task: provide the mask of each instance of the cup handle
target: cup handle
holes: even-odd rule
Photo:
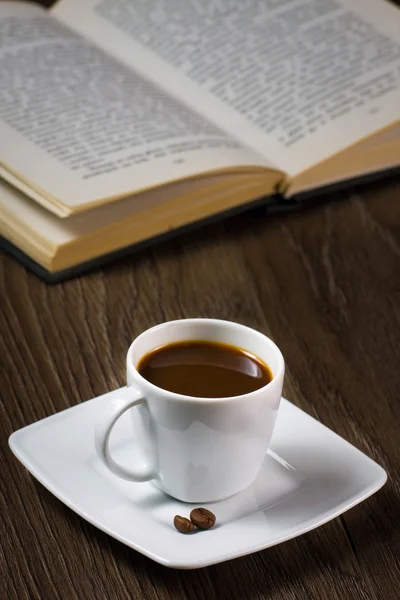
[[[151,480],[155,478],[157,474],[156,469],[152,466],[143,464],[128,468],[121,465],[112,458],[109,449],[109,439],[113,428],[121,416],[128,410],[133,407],[141,405],[146,406],[146,399],[138,390],[130,386],[121,391],[120,395],[107,403],[107,407],[96,424],[95,431],[95,442],[97,453],[103,462],[113,473],[121,478],[131,481],[138,482],[143,482]]]

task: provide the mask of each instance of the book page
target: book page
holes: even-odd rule
[[[83,4],[77,0],[61,0],[53,12],[128,63],[143,72],[190,105],[200,107],[206,117],[274,161],[291,175],[295,175],[393,122],[400,118],[400,11],[384,0],[204,0],[86,0]]]
[[[67,244],[79,238],[100,232],[104,233],[103,244],[107,242],[106,230],[116,224],[120,224],[137,215],[136,226],[140,229],[143,224],[143,215],[149,216],[153,208],[159,205],[160,209],[157,219],[162,212],[163,218],[178,211],[182,212],[181,198],[190,198],[192,206],[199,202],[204,202],[204,198],[210,198],[214,188],[211,176],[209,189],[198,188],[194,180],[178,182],[174,188],[169,188],[165,190],[157,189],[146,191],[137,198],[129,197],[91,209],[89,218],[87,213],[79,213],[63,219],[57,217],[5,182],[0,180],[0,211],[3,221],[5,213],[15,220],[21,220],[30,231],[30,235],[36,235],[38,239],[54,248]],[[235,185],[235,190],[251,185],[248,176],[238,176]],[[223,186],[216,192],[221,194],[225,191],[229,190],[228,177],[221,176]],[[0,224],[0,235],[2,233]]]
[[[123,196],[150,187],[211,171],[223,171],[237,165],[249,172],[255,166],[266,167],[266,161],[213,124],[148,81],[40,9],[28,4],[0,3],[0,163],[3,178],[9,172],[15,186],[20,179],[27,194],[31,188],[35,200],[43,196],[47,207],[54,205],[68,213],[104,199]]]
[[[262,180],[246,176],[237,176],[233,188],[230,177],[226,177],[226,185],[218,189],[210,183],[209,187],[196,188],[196,180],[190,180],[176,184],[176,189],[168,188],[164,190],[158,189],[145,192],[137,198],[128,198],[92,209],[88,219],[86,213],[80,213],[64,219],[60,219],[28,198],[13,187],[0,180],[0,234],[46,268],[52,271],[66,268],[161,234],[168,234],[174,229],[225,210],[232,210],[251,199],[260,198],[264,193],[264,185]],[[157,211],[151,209],[157,206]]]

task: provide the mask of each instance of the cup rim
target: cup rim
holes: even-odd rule
[[[267,389],[275,386],[277,381],[283,376],[285,369],[285,362],[281,351],[274,341],[264,334],[252,328],[233,321],[219,319],[205,318],[190,318],[186,319],[178,319],[164,322],[151,327],[146,330],[137,336],[130,346],[127,353],[127,370],[132,369],[141,384],[150,391],[162,392],[168,400],[203,403],[236,401],[257,396],[264,393]],[[169,391],[154,384],[143,377],[137,369],[132,359],[132,355],[135,345],[144,337],[151,332],[157,329],[160,329],[183,322],[190,323],[197,323],[226,325],[239,329],[245,330],[256,336],[261,338],[273,348],[278,358],[278,368],[271,381],[257,390],[240,395],[224,397],[203,397],[191,396]]]

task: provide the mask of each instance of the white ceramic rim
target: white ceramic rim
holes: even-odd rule
[[[127,370],[132,369],[135,375],[135,379],[146,390],[151,394],[151,392],[162,392],[166,399],[177,401],[205,403],[216,402],[233,402],[263,394],[268,389],[274,387],[279,379],[283,378],[285,368],[285,364],[283,356],[279,348],[269,337],[254,329],[244,325],[231,321],[219,319],[199,318],[188,318],[169,321],[153,326],[142,333],[133,341],[128,350],[127,355]],[[218,324],[236,328],[242,330],[246,333],[258,337],[272,348],[277,357],[278,367],[272,379],[269,383],[255,391],[240,395],[235,396],[211,398],[191,396],[181,394],[169,391],[159,387],[150,382],[141,375],[137,369],[132,356],[135,346],[146,336],[151,332],[176,324],[177,325],[182,322],[191,323],[202,323],[206,325]],[[186,337],[181,340],[186,342]],[[245,347],[241,349],[247,351]]]

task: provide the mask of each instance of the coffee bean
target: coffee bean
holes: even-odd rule
[[[190,516],[191,521],[195,525],[200,529],[205,530],[209,529],[213,527],[216,521],[216,517],[212,512],[207,509],[203,508],[198,508],[191,511]]]
[[[177,514],[174,518],[174,525],[176,529],[182,533],[188,533],[192,532],[194,528],[194,524],[188,519]]]

